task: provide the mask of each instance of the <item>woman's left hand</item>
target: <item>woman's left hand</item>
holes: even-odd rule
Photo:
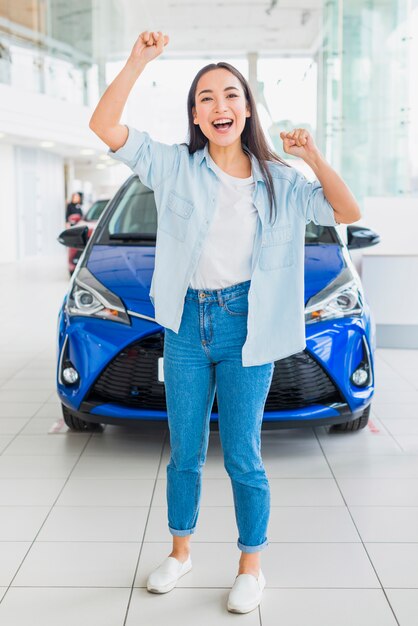
[[[319,151],[310,133],[305,128],[297,128],[292,131],[287,132],[285,131],[280,131],[280,136],[283,141],[283,148],[284,152],[293,156],[299,157],[305,160],[308,160],[318,155]]]

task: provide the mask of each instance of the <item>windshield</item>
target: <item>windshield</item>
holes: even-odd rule
[[[85,218],[88,221],[98,220],[109,201],[110,200],[107,199],[103,200],[99,200],[93,203],[92,205],[87,212]]]
[[[157,212],[153,191],[143,185],[135,175],[128,185],[122,196],[118,199],[98,236],[96,243],[110,245],[155,245],[157,226]],[[340,243],[335,228],[326,226],[319,226],[311,222],[306,226],[305,239],[305,244]]]

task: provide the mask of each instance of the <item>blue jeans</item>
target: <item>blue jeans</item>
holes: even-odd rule
[[[241,352],[247,334],[248,290],[251,284],[249,280],[218,290],[200,290],[188,288],[185,298],[182,319],[178,334],[166,327],[164,341],[164,374],[171,453],[167,469],[168,528],[172,535],[185,536],[195,532],[200,506],[202,468],[205,463],[209,439],[209,422],[216,388],[217,395],[219,432],[224,458],[224,466],[231,480],[236,520],[239,533],[237,545],[242,552],[257,552],[269,545],[266,535],[270,512],[270,489],[261,455],[261,427],[265,403],[270,386],[275,362],[256,366],[243,366]]]

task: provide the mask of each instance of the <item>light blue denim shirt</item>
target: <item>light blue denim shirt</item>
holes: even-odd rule
[[[246,340],[242,349],[242,366],[260,365],[278,360],[303,350],[306,346],[304,306],[304,259],[305,225],[311,221],[320,225],[336,226],[333,208],[325,197],[319,181],[310,182],[297,170],[277,162],[269,162],[277,205],[277,218],[273,224],[268,223],[270,210],[266,186],[257,160],[249,153],[254,181],[253,201],[259,215],[253,249],[251,283],[248,295],[249,303]],[[198,261],[217,201],[220,181],[211,166],[208,145],[190,156],[187,145],[177,144],[170,145],[153,140],[148,133],[128,126],[128,137],[124,145],[116,151],[108,150],[108,154],[129,166],[139,177],[142,183],[154,191],[158,220],[154,268],[149,295],[155,310],[155,319],[161,325],[178,332],[181,321],[185,294]]]

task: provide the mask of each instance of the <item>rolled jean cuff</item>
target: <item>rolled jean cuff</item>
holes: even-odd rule
[[[169,526],[168,525],[169,530],[172,535],[179,536],[186,536],[194,533],[196,527],[195,527],[191,529],[187,529],[183,530],[179,529],[175,529]]]
[[[240,550],[246,553],[251,553],[260,551],[267,547],[269,543],[267,539],[262,543],[258,545],[254,545],[254,546],[242,544],[238,538],[237,543],[237,545]]]

